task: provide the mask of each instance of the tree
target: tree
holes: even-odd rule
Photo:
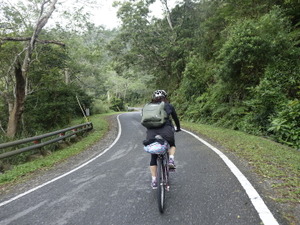
[[[1,41],[25,41],[25,45],[23,51],[19,54],[24,56],[22,58],[17,56],[13,66],[14,68],[15,83],[16,82],[14,90],[14,100],[8,103],[12,105],[9,108],[9,117],[7,129],[7,137],[14,137],[17,131],[18,125],[20,121],[22,114],[24,110],[24,105],[27,93],[28,81],[28,74],[31,62],[32,62],[32,55],[35,48],[37,42],[46,43],[51,43],[58,44],[63,46],[65,45],[57,41],[45,40],[40,40],[38,39],[44,27],[47,23],[52,14],[55,9],[55,6],[58,0],[46,1],[48,0],[44,0],[40,2],[39,9],[39,13],[37,21],[32,30],[27,30],[31,33],[30,36],[22,37],[1,37]]]
[[[114,55],[114,59],[118,62],[117,69],[120,73],[132,66],[138,67],[146,74],[152,75],[154,79],[152,83],[158,88],[166,88],[165,83],[168,83],[168,89],[173,90],[179,85],[181,77],[185,67],[185,60],[189,53],[190,43],[192,39],[191,35],[194,25],[192,18],[195,14],[193,2],[186,0],[182,6],[178,6],[170,12],[167,1],[162,1],[165,7],[166,14],[166,18],[162,19],[149,18],[149,6],[154,1],[144,1],[124,2],[119,9],[118,14],[123,23],[119,34],[116,38],[110,45],[110,50]]]

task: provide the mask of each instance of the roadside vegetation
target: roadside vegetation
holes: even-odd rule
[[[267,136],[278,142],[296,149],[300,148],[300,51],[299,45],[300,29],[300,3],[296,0],[284,0],[256,1],[244,0],[204,1],[189,0],[179,1],[173,9],[168,8],[168,0],[161,2],[164,9],[164,18],[154,18],[150,16],[150,6],[154,1],[135,0],[115,3],[118,10],[118,16],[122,23],[119,29],[109,30],[91,23],[89,14],[81,14],[75,10],[62,13],[58,9],[64,6],[61,2],[40,0],[42,1],[19,1],[15,5],[4,2],[0,10],[1,25],[0,34],[0,141],[9,139],[35,135],[36,131],[48,131],[68,123],[82,113],[74,96],[78,96],[83,107],[95,113],[105,105],[116,111],[122,111],[124,104],[138,105],[146,101],[154,89],[166,89],[181,118],[191,121],[237,130],[260,136]],[[51,26],[36,21],[51,21],[54,5],[61,20],[65,21],[66,27],[59,23]],[[93,6],[94,1],[80,1],[81,7]],[[44,10],[46,5],[52,6],[50,11]]]
[[[87,135],[81,138],[78,142],[74,143],[70,143],[69,146],[65,145],[62,149],[60,148],[54,151],[51,151],[51,154],[44,157],[41,157],[29,162],[18,165],[13,166],[11,170],[6,171],[0,175],[0,185],[2,185],[14,182],[19,182],[30,177],[30,174],[38,170],[45,170],[52,167],[56,164],[61,162],[72,156],[76,155],[85,150],[96,142],[100,140],[107,132],[109,128],[109,124],[105,118],[113,113],[109,114],[98,114],[90,117],[90,119],[93,124],[93,130],[87,133]],[[74,125],[84,123],[82,119],[73,120],[71,126]],[[47,146],[43,147],[47,149]]]

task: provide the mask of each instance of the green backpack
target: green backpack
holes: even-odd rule
[[[163,126],[166,122],[168,118],[167,112],[165,110],[165,103],[163,102],[159,103],[149,103],[144,106],[142,110],[142,115],[141,124],[147,128],[158,128]]]

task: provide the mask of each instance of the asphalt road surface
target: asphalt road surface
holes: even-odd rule
[[[22,195],[8,201],[0,203],[0,224],[23,225],[53,225],[86,225],[90,224],[117,225],[127,224],[134,225],[172,224],[185,225],[191,224],[212,225],[229,225],[278,224],[272,214],[259,198],[255,197],[251,200],[251,190],[246,191],[236,176],[219,155],[192,135],[186,132],[176,133],[177,150],[175,159],[177,166],[176,172],[171,173],[171,186],[166,198],[166,212],[160,215],[157,205],[155,191],[151,189],[150,184],[151,177],[149,170],[150,155],[143,150],[142,142],[145,137],[145,128],[140,125],[140,113],[133,112],[120,115],[120,129],[118,137],[111,147],[101,153],[94,159],[79,168]],[[260,202],[255,206],[257,198]]]

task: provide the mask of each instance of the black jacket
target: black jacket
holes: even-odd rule
[[[176,112],[174,106],[167,102],[165,104],[165,109],[167,113],[169,118],[166,123],[172,126],[173,126],[172,121],[170,117],[171,116],[175,123],[177,130],[181,129],[180,128],[180,123]]]

